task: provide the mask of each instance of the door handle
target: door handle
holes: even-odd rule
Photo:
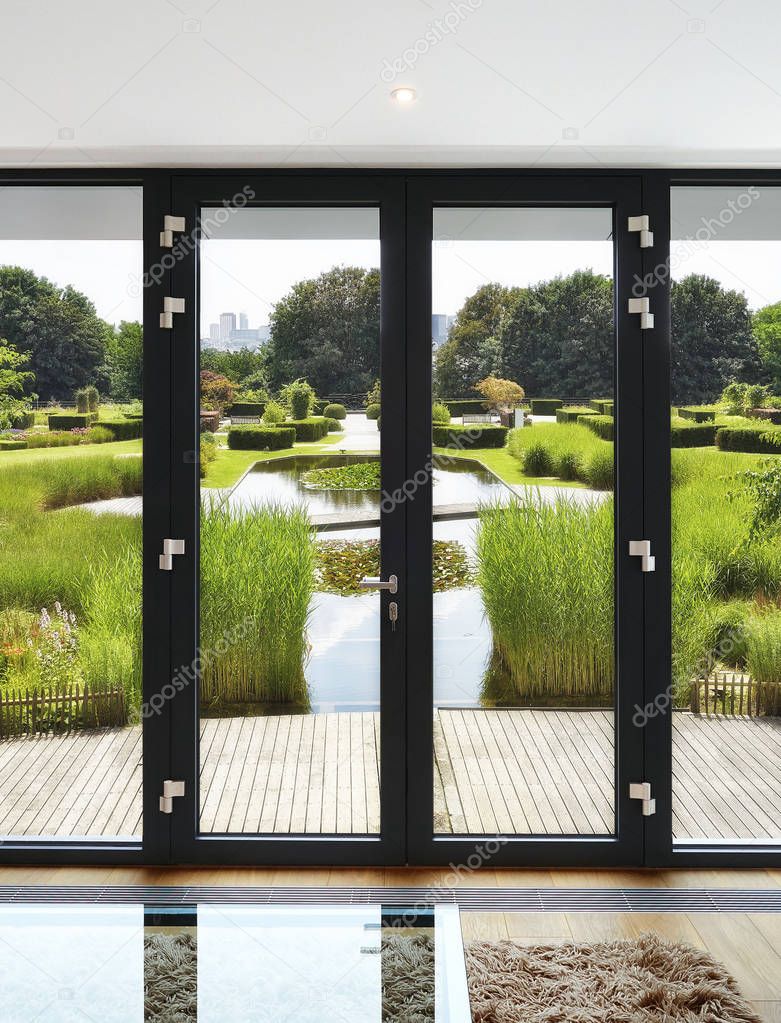
[[[358,584],[360,589],[371,589],[386,590],[393,594],[398,593],[398,580],[396,574],[391,574],[386,582],[379,577],[363,577]]]

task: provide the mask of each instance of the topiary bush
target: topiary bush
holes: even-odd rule
[[[771,428],[761,427],[756,429],[733,427],[721,427],[716,430],[715,438],[716,446],[723,451],[729,451],[776,454],[781,453],[781,428]]]
[[[80,388],[74,392],[74,399],[76,403],[76,407],[77,413],[86,413],[90,411],[89,406],[89,396],[87,388]]]
[[[442,447],[475,448],[500,448],[505,446],[508,432],[508,428],[496,425],[472,426],[450,425],[448,426],[433,424],[433,442],[435,446]]]
[[[324,417],[337,420],[344,420],[346,417],[346,409],[344,405],[339,403],[332,403],[325,406],[322,413]]]
[[[228,447],[233,450],[279,450],[293,447],[296,436],[296,432],[292,424],[281,427],[267,427],[251,425],[231,427],[228,432]]]
[[[307,418],[316,399],[314,390],[309,383],[302,379],[297,379],[285,387],[281,393],[281,399],[289,406],[292,420],[303,420]]]
[[[323,417],[311,417],[301,420],[290,420],[281,425],[282,428],[292,428],[295,433],[295,440],[299,442],[311,442],[319,440],[326,436],[328,432],[327,420]]]
[[[531,399],[530,404],[532,415],[545,416],[554,416],[559,408],[563,406],[563,401],[559,399],[547,398],[538,398],[536,399]]]
[[[449,407],[445,404],[441,402],[435,402],[432,407],[432,419],[435,424],[449,424],[451,420],[451,413]]]
[[[368,405],[367,406],[365,412],[366,418],[370,420],[378,420],[381,413],[381,405],[377,403],[373,403]]]
[[[100,396],[97,387],[90,385],[83,389],[86,393],[88,409],[87,410],[91,412],[97,412],[100,402]]]
[[[343,429],[341,422],[339,420],[331,418],[326,418],[326,423],[328,432],[341,432]]]
[[[114,419],[110,420],[102,420],[95,425],[105,430],[111,432],[115,441],[127,440],[140,438],[143,433],[143,420]]]
[[[50,414],[48,417],[48,429],[54,431],[60,430],[83,429],[87,429],[96,418],[94,414],[85,411],[84,413]]]
[[[579,423],[585,426],[598,436],[605,440],[614,441],[614,436],[615,422],[612,416],[598,414],[591,416],[585,416],[578,420]]]

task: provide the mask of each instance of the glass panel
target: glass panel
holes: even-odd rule
[[[99,1019],[111,1023],[197,1020],[201,1023],[295,1021],[299,1023],[374,1023],[408,1020],[447,1023],[469,1019],[467,980],[458,908],[450,905],[427,909],[383,906],[264,906],[217,904],[158,906],[130,905],[0,905],[0,1017],[9,1023],[41,1019],[61,1021]]]
[[[781,189],[763,186],[673,188],[671,197],[672,407],[672,495],[673,673],[671,692],[673,748],[673,836],[675,842],[768,844],[781,840],[781,552],[778,529],[781,494]]]
[[[140,187],[6,187],[0,191],[0,653],[0,836],[18,838],[141,838],[141,698],[142,324],[142,196]]]
[[[614,359],[612,210],[608,209],[435,209],[433,245],[434,511],[434,825],[436,834],[610,834],[614,832],[614,582],[613,433]]]
[[[205,661],[200,690],[201,831],[227,833],[379,833],[380,602],[378,592],[362,592],[357,585],[363,575],[379,575],[379,272],[379,211],[366,208],[243,208],[223,219],[224,209],[204,208],[201,250],[201,369],[202,479],[200,632]]]

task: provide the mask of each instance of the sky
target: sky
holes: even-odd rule
[[[220,312],[246,312],[250,328],[268,323],[272,306],[298,281],[316,275],[336,265],[357,265],[368,269],[379,265],[379,241],[363,240],[218,240],[203,242],[201,334],[208,337],[209,324],[218,320]],[[526,285],[586,267],[605,275],[611,273],[612,253],[610,242],[448,241],[434,243],[433,312],[455,314],[468,296],[485,282],[494,281],[507,285]],[[141,243],[137,241],[28,241],[0,240],[0,264],[21,264],[61,286],[69,283],[92,298],[101,317],[112,323],[141,318]],[[693,273],[707,273],[727,287],[744,292],[752,309],[781,299],[781,241],[713,241],[702,243],[672,242],[673,279]]]

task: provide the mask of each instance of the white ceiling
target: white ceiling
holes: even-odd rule
[[[777,166],[781,165],[781,63],[778,58],[781,12],[779,0],[562,0],[544,3],[519,0],[233,0],[0,0],[0,164],[24,167],[81,165],[452,166]],[[388,95],[401,84],[417,88],[418,102],[401,108]]]

